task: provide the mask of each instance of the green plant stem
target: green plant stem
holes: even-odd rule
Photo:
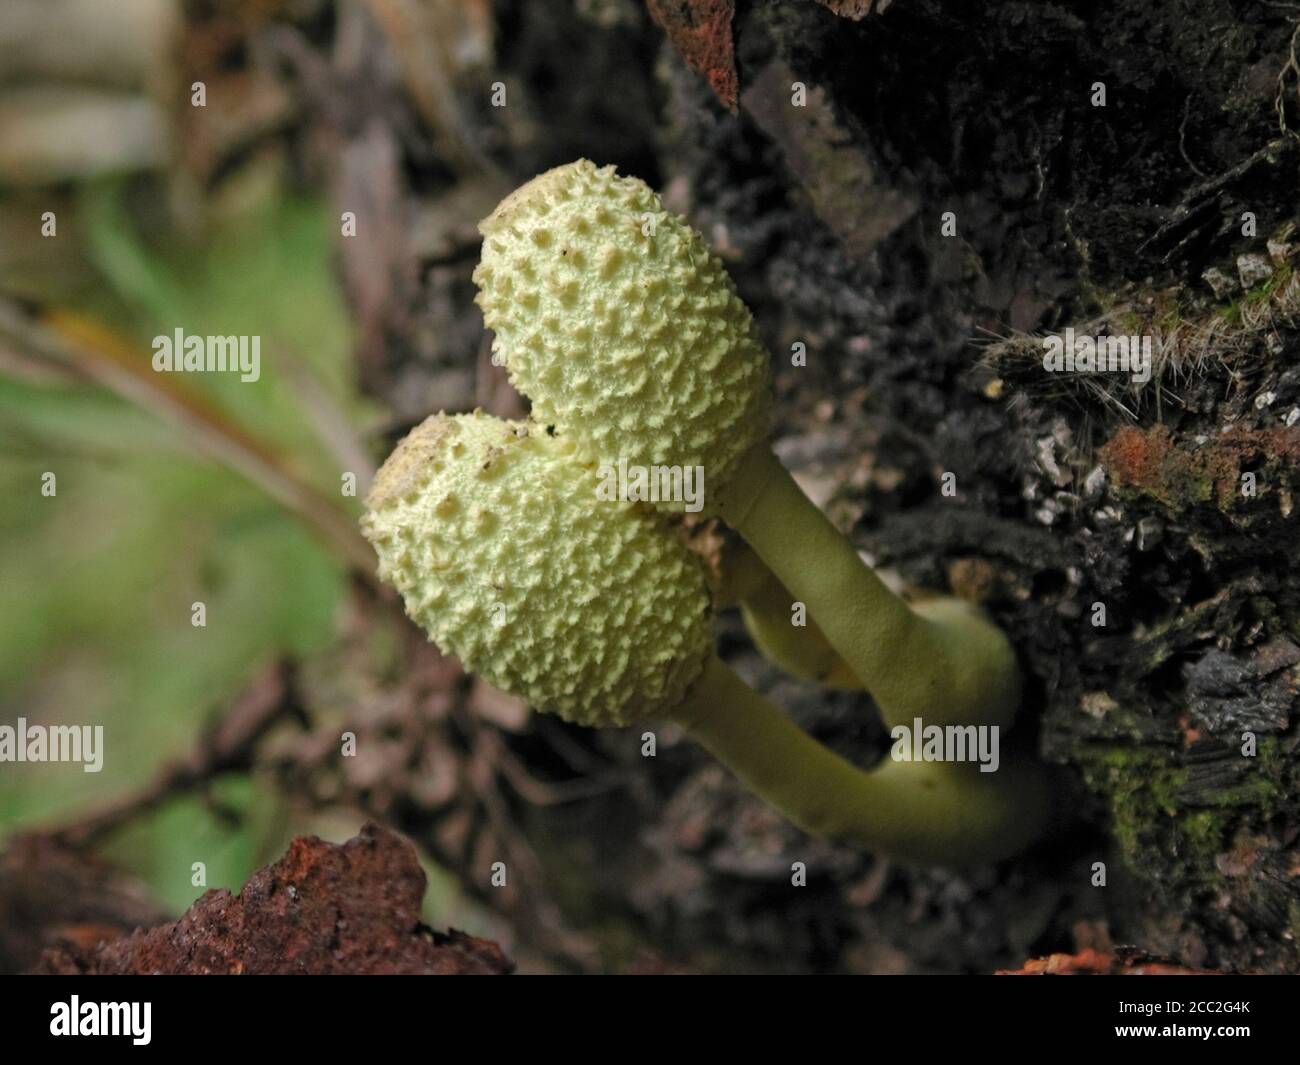
[[[887,725],[909,724],[918,716],[928,724],[1010,725],[1019,703],[1021,683],[1014,653],[1004,634],[971,605],[949,597],[925,601],[913,608],[898,598],[862,560],[853,547],[805,495],[765,443],[751,449],[718,501],[719,515],[740,533],[794,599],[804,603],[829,643],[875,698]]]
[[[673,718],[755,793],[808,833],[859,846],[905,862],[952,867],[997,860],[1017,852],[1043,833],[1053,815],[1052,792],[1045,767],[1005,760],[996,772],[982,773],[976,764],[885,760],[873,770],[862,770],[805,734],[772,704],[748,686],[714,655]]]

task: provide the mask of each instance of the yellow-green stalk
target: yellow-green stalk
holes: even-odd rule
[[[828,641],[813,618],[807,616],[803,625],[794,624],[795,599],[747,545],[740,541],[727,550],[722,565],[722,585],[717,597],[718,607],[737,607],[755,644],[765,657],[792,676],[836,690],[861,690],[863,685]]]
[[[495,332],[494,348],[517,388],[532,400],[534,417],[571,442],[588,465],[704,467],[706,509],[721,516],[745,538],[792,596],[805,604],[834,650],[874,696],[888,724],[910,723],[919,715],[932,724],[1009,725],[1020,701],[1020,674],[1006,637],[974,607],[955,599],[931,600],[923,612],[912,610],[887,588],[796,484],[768,447],[769,357],[757,340],[752,319],[720,261],[684,220],[669,213],[646,184],[584,160],[548,171],[514,192],[481,225],[484,252],[475,276],[486,324]]]
[[[380,576],[400,590],[409,614],[445,652],[457,654],[468,669],[541,709],[590,726],[627,725],[654,715],[676,720],[752,790],[805,830],[916,862],[955,865],[1004,857],[1032,841],[1045,825],[1051,803],[1038,769],[1005,767],[988,775],[967,764],[887,761],[873,771],[860,770],[801,731],[718,660],[710,643],[711,604],[699,563],[651,510],[597,499],[590,470],[579,462],[568,443],[537,427],[475,415],[432,417],[408,435],[380,470],[367,503],[362,529],[378,553]]]

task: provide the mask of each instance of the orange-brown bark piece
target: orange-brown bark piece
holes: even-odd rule
[[[737,107],[739,83],[734,51],[733,22],[735,11],[735,0],[647,0],[647,6],[654,20],[663,28],[672,44],[690,66],[704,76],[722,103],[735,113]]]
[[[426,880],[410,842],[373,822],[341,846],[313,837],[295,839],[279,861],[255,873],[237,896],[216,888],[202,895],[179,920],[86,948],[85,944],[69,940],[44,952],[39,972],[71,974],[505,974],[513,967],[496,944],[457,932],[438,934],[420,923],[420,911]]]
[[[1028,960],[1020,970],[999,970],[995,975],[1209,975],[1211,971],[1188,968],[1172,962],[1151,958],[1141,954],[1121,951],[1111,953],[1088,948],[1074,954],[1059,953]]]

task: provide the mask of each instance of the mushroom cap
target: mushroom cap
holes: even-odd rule
[[[658,195],[643,182],[583,159],[541,174],[508,196],[480,226],[484,239],[481,261],[474,274],[485,322],[494,333],[493,351],[507,368],[512,383],[531,400],[534,420],[572,438],[583,461],[592,464],[703,467],[706,485],[724,487],[746,451],[766,437],[771,398],[769,357],[757,338],[752,319],[721,262],[685,220],[665,211]],[[682,510],[681,501],[661,504],[667,510]]]
[[[434,415],[410,432],[383,465],[368,496],[362,530],[379,555],[379,576],[401,593],[408,614],[444,652],[457,655],[468,670],[540,709],[588,726],[624,724],[673,710],[699,675],[711,648],[712,607],[699,563],[654,513],[629,503],[598,499],[596,475],[574,457],[570,444],[526,423],[503,421],[475,411],[472,415]]]

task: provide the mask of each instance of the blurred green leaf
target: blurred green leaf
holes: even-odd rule
[[[39,387],[0,377],[0,581],[5,609],[0,625],[0,720],[104,725],[106,763],[98,775],[71,764],[0,765],[0,829],[73,815],[145,784],[160,765],[190,749],[206,719],[225,708],[263,664],[277,656],[315,654],[330,644],[347,580],[346,568],[286,512],[227,468],[195,457],[187,441],[154,416],[92,386]],[[290,364],[297,360],[355,424],[363,410],[351,384],[348,322],[330,265],[331,235],[319,204],[275,200],[202,242],[146,241],[134,231],[116,185],[96,185],[83,194],[90,256],[106,280],[93,309],[109,325],[137,338],[147,359],[152,335],[173,333],[261,336],[261,379],[247,384],[232,375],[187,374],[184,379],[257,439],[268,442],[301,477],[338,499],[339,472],[303,407]],[[132,829],[118,845],[168,902],[180,908],[202,892],[188,884],[191,861],[208,861],[208,883],[237,887],[265,855],[257,837],[258,811],[275,802],[250,781],[221,783],[251,815],[249,828],[234,832],[216,823],[198,800],[185,799]],[[57,475],[57,494],[47,499],[39,490],[46,470]],[[206,605],[206,627],[191,625],[193,603]]]

